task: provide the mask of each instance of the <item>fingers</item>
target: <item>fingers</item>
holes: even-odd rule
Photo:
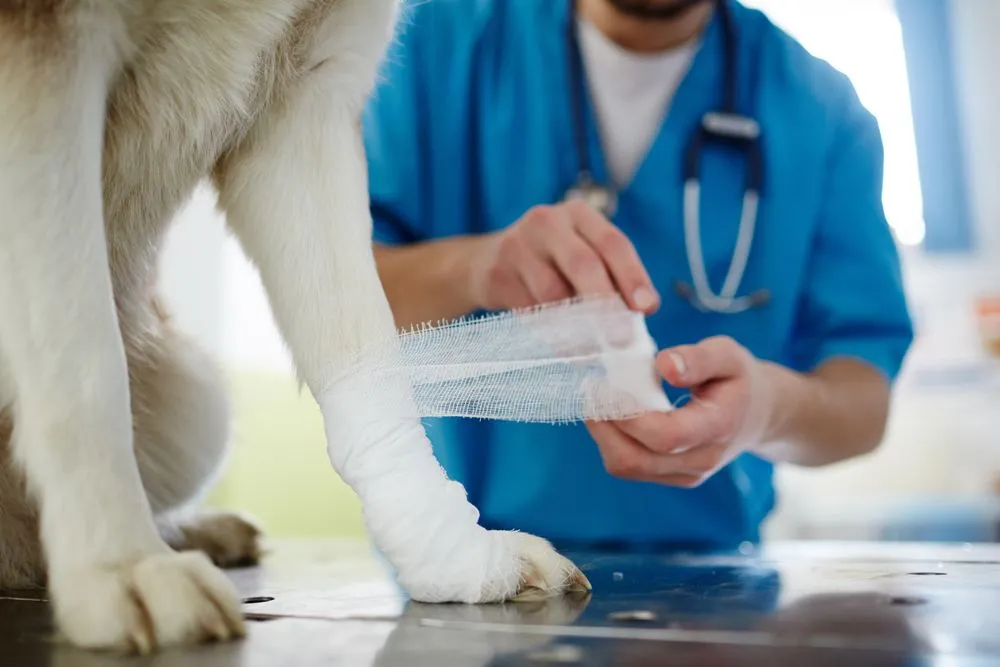
[[[695,387],[711,381],[733,378],[745,372],[750,357],[747,351],[731,338],[724,336],[715,336],[693,345],[678,346],[661,352],[657,358],[658,370],[665,380],[676,387]]]
[[[659,306],[659,297],[633,245],[621,231],[591,208],[579,201],[557,206],[540,206],[529,211],[516,225],[506,232],[498,259],[500,266],[517,274],[521,283],[537,303],[551,302],[578,295],[598,295],[619,293],[632,310],[650,313]]]
[[[674,474],[686,475],[696,477],[702,477],[713,473],[726,462],[729,451],[728,443],[716,443],[691,449],[678,454],[670,455],[664,458],[663,467],[668,467],[676,471]]]
[[[689,488],[698,486],[726,463],[729,455],[729,450],[725,442],[695,448],[680,454],[663,455],[653,452],[623,430],[620,423],[608,422],[597,422],[588,426],[599,448],[604,466],[609,473],[619,478]]]
[[[613,294],[617,291],[603,259],[578,233],[570,210],[563,208],[540,209],[533,225],[526,227],[525,232],[528,238],[528,243],[536,249],[538,255],[551,260],[576,294],[583,295]]]
[[[580,234],[601,257],[608,269],[619,291],[632,308],[645,312],[651,312],[659,307],[660,299],[644,266],[634,246],[625,234],[588,206],[579,202],[574,202],[566,206],[572,207],[575,225]]]
[[[733,439],[738,426],[734,417],[735,411],[725,409],[715,402],[696,398],[682,408],[664,413],[652,413],[639,418],[621,421],[618,425],[622,431],[654,453],[661,454],[675,454],[703,444],[725,443]]]
[[[529,307],[548,300],[558,300],[564,297],[558,295],[566,288],[561,278],[557,274],[552,287],[547,287],[542,279],[534,280],[534,292],[526,283],[522,273],[535,273],[534,269],[523,270],[523,266],[530,266],[531,258],[517,248],[518,242],[516,238],[503,239],[498,252],[498,259],[490,268],[486,277],[484,289],[485,297],[481,301],[485,307],[516,308]]]
[[[667,486],[672,486],[690,489],[696,488],[702,484],[708,479],[708,475],[673,474],[674,475],[667,475],[658,479],[657,483]]]
[[[520,277],[515,274],[506,289],[507,296],[506,300],[506,307],[515,309],[524,308],[528,308],[544,301],[533,293]],[[553,296],[550,300],[560,300],[565,297]]]
[[[519,270],[518,275],[523,285],[534,300],[534,304],[558,301],[571,297],[575,291],[575,286],[567,282],[557,269],[541,255],[532,248],[526,248],[517,265]]]
[[[587,425],[598,447],[605,469],[613,476],[624,479],[653,482],[660,476],[658,463],[656,455],[625,433],[613,422],[595,422]],[[662,474],[668,474],[674,471],[666,470]]]

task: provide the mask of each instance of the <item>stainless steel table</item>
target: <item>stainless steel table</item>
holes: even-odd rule
[[[240,642],[164,652],[152,658],[126,660],[55,646],[48,640],[52,628],[43,593],[0,592],[0,665],[69,667],[111,664],[137,664],[209,666],[422,665],[442,667],[500,665],[838,665],[892,665],[950,667],[965,665],[1000,665],[1000,545],[956,545],[819,543],[775,544],[758,551],[716,555],[572,553],[595,587],[590,595],[559,598],[545,603],[475,606],[408,603],[364,544],[347,542],[280,542],[260,567],[229,572],[245,597],[244,609],[250,621],[248,638]]]

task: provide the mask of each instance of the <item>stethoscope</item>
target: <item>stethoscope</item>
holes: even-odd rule
[[[724,84],[722,109],[704,114],[698,127],[689,139],[684,156],[684,178],[683,201],[685,246],[693,284],[678,281],[675,285],[676,293],[700,311],[733,314],[766,304],[770,298],[770,291],[763,289],[744,296],[736,296],[748,262],[757,219],[760,192],[763,179],[763,166],[760,147],[761,127],[755,119],[737,112],[736,34],[727,0],[716,0],[723,31],[724,57]],[[699,208],[700,186],[699,170],[701,151],[712,142],[735,147],[743,153],[747,163],[747,177],[737,237],[729,269],[720,292],[716,294],[709,284],[701,245]],[[572,10],[567,23],[575,145],[579,162],[577,181],[566,193],[566,199],[580,198],[610,219],[617,209],[617,195],[613,189],[597,182],[590,171],[583,98],[584,89],[583,68],[574,14]]]

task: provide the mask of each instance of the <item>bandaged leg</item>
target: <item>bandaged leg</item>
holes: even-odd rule
[[[221,199],[229,224],[260,273],[278,326],[289,347],[297,370],[321,406],[332,465],[359,495],[371,539],[395,567],[401,584],[413,598],[423,601],[487,602],[508,599],[529,588],[555,592],[584,581],[578,570],[541,540],[521,534],[488,532],[477,524],[478,514],[460,485],[448,480],[434,457],[419,419],[384,413],[382,405],[406,405],[413,393],[405,380],[380,384],[373,400],[359,403],[357,396],[372,396],[371,380],[362,373],[347,372],[353,360],[372,343],[386,355],[381,364],[391,366],[396,338],[392,316],[377,274],[372,251],[366,175],[359,120],[364,94],[373,79],[377,56],[366,59],[377,46],[356,39],[373,31],[356,22],[375,20],[376,2],[341,2],[339,11],[359,10],[353,18],[342,17],[343,34],[331,35],[329,42],[353,51],[312,67],[309,76],[297,83],[280,106],[273,107],[247,141],[216,170]],[[392,3],[379,1],[388,10]]]

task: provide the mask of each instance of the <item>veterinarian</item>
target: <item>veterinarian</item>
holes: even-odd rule
[[[883,149],[878,126],[844,76],[810,54],[758,12],[729,0],[423,0],[407,5],[401,30],[365,119],[377,261],[399,325],[535,304],[575,295],[618,291],[634,309],[647,313],[650,332],[659,345],[658,368],[678,409],[621,422],[566,426],[441,419],[428,426],[438,457],[449,474],[464,484],[486,527],[528,530],[562,545],[666,545],[678,548],[727,548],[760,539],[760,526],[775,504],[772,477],[775,464],[821,466],[872,452],[884,435],[892,385],[913,337],[896,248],[882,206]]]

